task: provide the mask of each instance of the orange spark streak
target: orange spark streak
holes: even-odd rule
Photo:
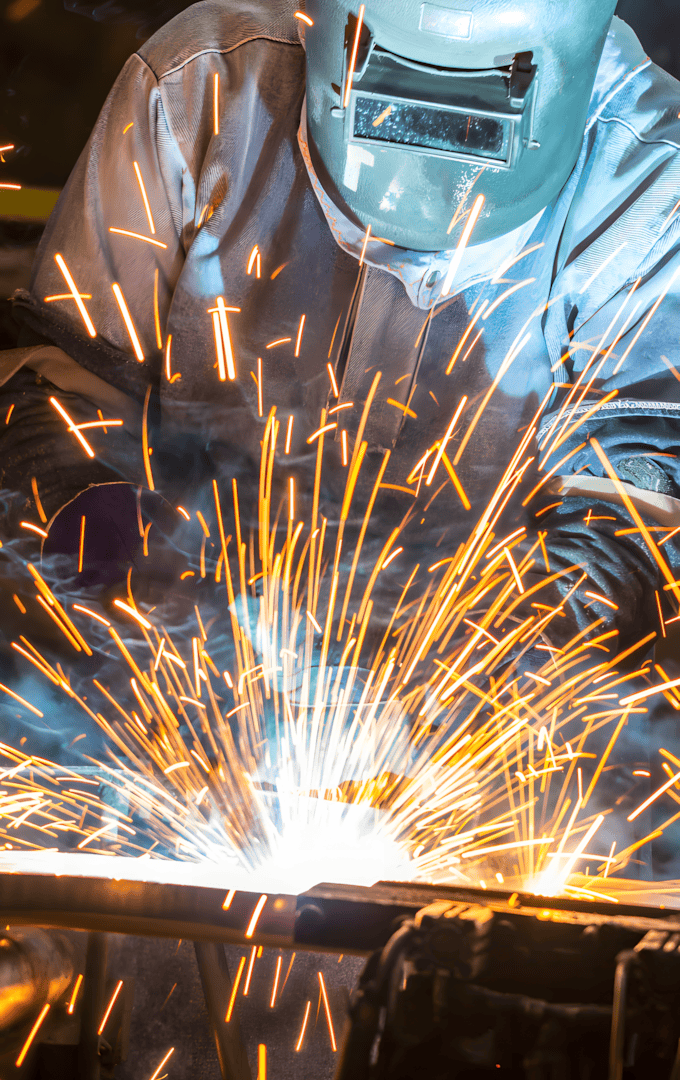
[[[302,337],[306,318],[306,314],[303,314],[300,319],[300,321],[297,335],[294,356],[299,358]]]
[[[163,343],[160,322],[160,317],[158,297],[159,269],[157,266],[154,273],[154,288],[153,299],[154,325],[156,337],[156,343],[159,350],[163,350]]]
[[[655,595],[656,603],[658,611],[659,621],[663,637],[667,637],[666,625],[663,616],[660,598],[659,595],[658,590],[655,590]]]
[[[79,543],[78,570],[78,573],[82,573],[83,568],[84,546],[86,519],[85,515],[81,515],[81,521]]]
[[[282,955],[277,958],[275,974],[272,992],[269,1005],[271,1009],[275,1007],[276,996],[279,982],[282,964]]]
[[[347,432],[344,428],[341,432],[341,443],[342,465],[347,467],[349,458],[348,451],[348,441]]]
[[[512,555],[509,549],[506,546],[503,550],[509,564],[517,585],[518,590],[521,594],[525,594],[525,590]]]
[[[289,480],[289,521],[295,521],[295,482],[292,476]]]
[[[453,434],[455,426],[462,412],[467,401],[467,396],[464,395],[459,404],[448,426],[443,439],[435,456],[433,464],[426,480],[426,486],[431,486],[433,480],[437,469],[442,459],[446,446]]]
[[[227,310],[223,297],[219,296],[216,301],[220,324],[222,344],[224,351],[224,356],[226,361],[227,375],[228,379],[232,381],[236,379],[236,370],[227,317]]]
[[[680,771],[669,778],[670,779],[654,793],[630,815],[626,818],[630,822],[634,820],[650,805],[674,784],[680,779]]]
[[[476,198],[467,220],[446,274],[442,287],[442,296],[448,295],[455,276],[460,266],[466,248],[485,202],[485,196],[480,194]]]
[[[56,253],[54,258],[65,280],[71,295],[75,301],[90,337],[95,338],[97,333],[90,317],[81,298],[80,292],[77,287],[71,274],[61,254]]]
[[[97,620],[107,627],[111,627],[111,623],[100,615],[86,607],[78,604],[72,604],[73,609],[86,614]]]
[[[13,594],[13,599],[16,605],[22,614],[26,614],[27,609],[26,608],[20,599],[17,594]]]
[[[177,506],[177,511],[188,521],[192,520],[190,515],[185,508],[181,506]]]
[[[156,232],[150,206],[140,169],[138,163],[134,160],[133,165],[142,196],[149,225],[150,231],[154,236]]]
[[[391,398],[387,398],[386,401],[387,403],[403,412],[404,414],[409,416],[413,418],[417,418],[417,414],[411,409],[407,406]]]
[[[591,444],[631,517],[637,526],[657,564],[668,584],[672,586],[675,598],[680,602],[680,590],[676,585],[672,574],[650,533],[639,514],[622,483],[612,467],[605,453],[596,438],[592,437]]]
[[[42,712],[32,705],[22,697],[1,683],[0,684],[0,690],[6,693],[22,705],[41,718],[45,715]]]
[[[225,1018],[226,1023],[230,1022],[233,1012],[241,977],[246,961],[245,956],[241,957],[232,989]]]
[[[590,591],[586,591],[585,595],[595,600],[604,604],[614,610],[618,610],[618,605],[606,598],[599,594]]]
[[[143,458],[146,477],[148,487],[151,491],[155,490],[154,480],[150,460],[150,451],[148,437],[148,411],[152,386],[150,383],[147,388],[144,401],[143,412],[142,438]]]
[[[219,135],[219,73],[215,73],[214,76],[213,102],[214,124],[214,134]]]
[[[252,938],[256,928],[259,918],[268,898],[266,894],[260,896],[252,915],[245,934],[245,938],[248,939]]]
[[[303,1043],[311,1006],[311,1001],[307,1000],[303,1022],[299,1037],[294,1051],[298,1052],[301,1050]]]
[[[254,965],[257,954],[258,948],[257,946],[252,946],[251,954],[243,990],[243,997],[248,996]]]
[[[114,282],[111,287],[126,326],[126,328],[137,359],[140,363],[144,361],[145,357],[125,299],[119,284]]]
[[[167,244],[161,242],[132,231],[122,229],[113,227],[109,227],[109,232],[112,233],[122,235],[141,240],[145,242],[163,249],[167,249]]]
[[[84,977],[82,973],[78,975],[67,1009],[68,1015],[73,1015],[79,991]]]
[[[294,419],[294,415],[290,414],[288,421],[287,430],[285,443],[285,447],[284,451],[286,455],[290,453],[290,449],[291,441]]]
[[[258,1044],[258,1069],[257,1080],[267,1080],[267,1051],[266,1044]]]
[[[119,980],[107,1007],[97,1033],[98,1035],[102,1035],[103,1032],[112,1010],[123,986],[123,981]]]
[[[35,476],[31,478],[31,485],[35,503],[41,520],[44,524],[48,521],[46,515],[40,499],[36,477]]]
[[[0,189],[5,190],[21,190],[21,185],[6,183],[0,183]]]
[[[335,429],[337,426],[337,422],[333,422],[325,425],[318,429],[306,440],[308,444],[312,444],[315,440],[328,431]]]
[[[311,612],[307,609],[306,615],[317,631],[317,632],[322,633],[322,628]]]
[[[257,359],[258,369],[257,379],[258,399],[258,414],[261,418],[263,415],[263,402],[262,369],[262,360],[259,356]]]
[[[648,688],[646,690],[638,692],[625,698],[619,699],[619,704],[625,706],[647,698],[659,692],[670,689],[680,685],[680,679],[669,681],[654,687]]]
[[[365,10],[365,4],[361,4],[359,11],[354,41],[346,78],[345,90],[343,98],[343,109],[346,109],[349,102],[359,44],[361,33]]]
[[[367,227],[362,247],[359,263],[360,266],[362,266],[364,262],[367,245],[370,237],[371,231],[371,226],[370,223]]]
[[[150,1080],[157,1080],[160,1075],[161,1071],[173,1053],[175,1048],[173,1046],[167,1053],[162,1060],[157,1068],[149,1079]]]
[[[339,392],[337,384],[334,370],[330,362],[326,364],[334,396],[337,398],[339,396]]]
[[[296,11],[293,16],[303,22],[310,27],[314,25],[314,23],[312,19],[304,13],[300,11]]]
[[[318,975],[326,1016],[333,1053],[337,1051],[337,1045],[332,1020],[328,998],[324,980],[322,972],[319,970]]]
[[[398,547],[383,563],[381,569],[386,569],[395,558],[404,550],[403,547]]]
[[[15,1065],[19,1069],[24,1061],[32,1043],[38,1031],[46,1017],[50,1009],[50,1004],[46,1003],[43,1007],[30,1032],[16,1060]]]
[[[54,302],[69,299],[73,299],[73,295],[69,292],[64,294],[56,294],[44,297],[44,302]],[[92,299],[92,295],[83,293],[80,295],[81,299]]]
[[[33,531],[45,538],[48,536],[48,533],[44,530],[37,526],[25,521],[20,521],[20,527]]]
[[[8,411],[5,418],[5,425],[9,424],[12,413],[15,407],[15,403],[12,403],[9,407]]]
[[[114,606],[115,606],[124,611],[137,621],[139,625],[147,629],[152,629],[152,624],[142,616],[133,608],[120,599],[113,600]]]
[[[230,907],[236,893],[236,889],[231,889],[226,895],[224,901],[222,905],[222,910],[228,910]]]

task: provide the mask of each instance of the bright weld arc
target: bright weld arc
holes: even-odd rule
[[[80,293],[68,268],[61,254],[56,253],[54,257],[57,264],[63,276],[85,324],[90,337],[95,338],[97,334],[96,330],[81,298]]]

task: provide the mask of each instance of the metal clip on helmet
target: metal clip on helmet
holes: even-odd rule
[[[373,235],[416,250],[452,249],[461,225],[450,227],[457,210],[481,193],[485,200],[471,243],[493,240],[523,224],[552,202],[563,187],[579,156],[594,79],[617,0],[467,0],[463,11],[442,0],[368,0],[360,7],[352,0],[307,0],[306,11],[315,23],[306,33],[308,132],[330,194],[338,197]]]

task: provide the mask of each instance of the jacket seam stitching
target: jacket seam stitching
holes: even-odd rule
[[[234,51],[243,45],[259,40],[264,40],[286,44],[295,47],[300,47],[299,43],[290,39],[266,34],[256,34],[241,40],[228,48],[220,48],[216,46],[203,49],[198,51],[181,63],[157,76],[159,82],[163,79],[179,71],[200,57],[211,54],[226,55]],[[148,67],[153,70],[141,54],[137,54]]]

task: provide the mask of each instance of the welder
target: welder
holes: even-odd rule
[[[0,360],[0,487],[16,494],[6,502],[5,536],[42,517],[44,552],[77,552],[80,524],[85,517],[96,574],[104,583],[120,579],[140,547],[135,486],[155,484],[173,506],[191,502],[212,480],[238,477],[244,515],[255,505],[263,429],[273,406],[283,430],[278,459],[304,498],[313,486],[318,427],[326,429],[322,513],[335,520],[365,403],[363,493],[387,461],[373,513],[375,551],[407,513],[402,555],[380,578],[386,596],[416,560],[424,567],[455,553],[484,509],[523,435],[534,425],[534,460],[524,474],[523,497],[550,475],[528,504],[511,548],[517,565],[541,533],[544,554],[522,576],[526,591],[546,580],[515,612],[518,617],[563,604],[545,639],[554,650],[600,618],[613,656],[675,616],[672,587],[680,552],[672,531],[680,524],[678,305],[680,293],[680,87],[647,58],[631,29],[614,15],[615,0],[472,0],[458,8],[451,1],[311,0],[298,12],[288,0],[204,0],[176,16],[127,61],[50,219],[35,262],[31,290],[14,296],[19,347]],[[428,472],[443,439],[448,463]],[[87,446],[71,429],[88,421]],[[646,525],[647,537],[630,517],[630,504]]]

